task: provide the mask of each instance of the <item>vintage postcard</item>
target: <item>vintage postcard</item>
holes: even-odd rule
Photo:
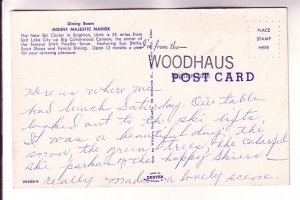
[[[219,9],[104,10],[76,11],[11,11],[12,51],[13,172],[15,188],[61,187],[180,186],[265,185],[289,184],[289,134],[287,36],[287,8],[249,8]]]

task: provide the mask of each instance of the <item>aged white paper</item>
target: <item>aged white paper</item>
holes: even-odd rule
[[[14,187],[87,187],[118,186],[245,185],[289,184],[288,78],[287,53],[287,11],[283,8],[259,9],[192,9],[158,10],[105,10],[83,11],[12,11],[12,20],[13,146]]]

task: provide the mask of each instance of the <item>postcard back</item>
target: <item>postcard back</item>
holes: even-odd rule
[[[288,70],[287,53],[287,10],[282,8],[234,9],[173,9],[151,10],[101,10],[79,11],[12,11],[12,89],[14,186],[26,188],[35,187],[93,187],[116,186],[196,186],[241,185],[264,185],[289,184]]]

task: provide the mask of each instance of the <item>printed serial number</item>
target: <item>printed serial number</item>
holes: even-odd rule
[[[28,184],[34,183],[38,183],[40,181],[36,180],[23,180],[22,184],[23,183]]]

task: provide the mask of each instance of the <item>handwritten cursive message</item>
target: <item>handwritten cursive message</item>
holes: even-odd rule
[[[171,173],[160,175],[161,181],[173,183],[194,181],[205,182],[212,185],[223,184],[227,182],[244,182],[277,179],[272,173],[250,173],[230,167],[244,162],[244,169],[255,166],[246,166],[259,160],[274,162],[284,162],[288,158],[278,156],[277,150],[288,143],[287,132],[282,132],[271,134],[265,131],[267,122],[263,113],[256,107],[268,103],[268,99],[256,95],[254,91],[242,92],[231,92],[213,96],[197,95],[179,99],[167,94],[151,103],[150,98],[151,87],[144,85],[134,85],[127,87],[121,86],[115,78],[100,85],[79,90],[68,88],[60,90],[35,86],[28,88],[24,88],[22,101],[28,102],[26,107],[18,114],[22,117],[22,128],[18,131],[23,138],[25,165],[21,167],[34,178],[37,171],[48,174],[41,179],[36,179],[37,183],[44,185],[67,185],[78,184],[82,186],[95,186],[99,180],[108,185],[122,185],[148,183],[147,176],[153,177],[146,173],[149,166],[165,166]],[[119,175],[114,173],[98,176],[99,172],[112,169],[121,172],[132,168],[136,169],[132,176]],[[151,141],[152,133],[150,128],[153,123],[155,127],[153,143]],[[153,90],[154,94],[164,94],[163,88]],[[229,167],[224,170],[224,165]]]

